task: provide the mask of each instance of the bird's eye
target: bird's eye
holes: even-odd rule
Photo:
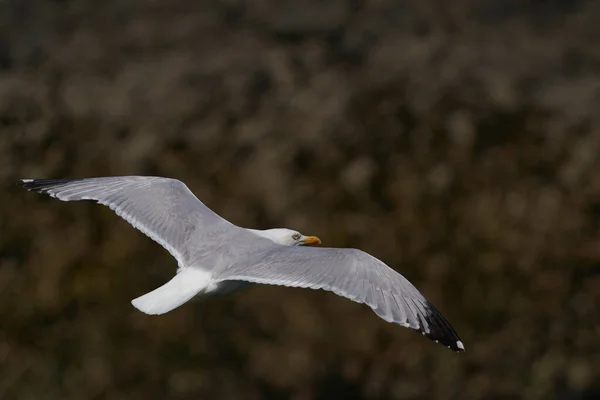
[[[293,235],[292,234],[292,238],[295,240],[299,240],[301,236],[299,236],[301,235],[297,233]]]

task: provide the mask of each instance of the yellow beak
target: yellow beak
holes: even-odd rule
[[[302,245],[309,246],[317,246],[321,244],[321,240],[318,237],[314,236],[306,236],[302,241]]]

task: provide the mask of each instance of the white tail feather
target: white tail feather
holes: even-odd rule
[[[142,312],[152,315],[158,315],[166,313],[180,306],[193,298],[197,294],[210,286],[210,274],[202,270],[194,268],[185,268],[180,270],[178,274],[167,283],[152,291],[131,301],[132,305]]]

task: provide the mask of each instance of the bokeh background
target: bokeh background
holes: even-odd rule
[[[0,399],[291,399],[600,399],[600,2],[595,0],[128,0],[1,0],[0,5],[0,253]],[[255,228],[290,227],[321,237],[327,246],[361,247],[407,276],[449,318],[468,350],[458,355],[409,330],[384,322],[368,309],[326,292],[261,286],[230,296],[187,305],[161,317],[149,317],[135,310],[128,301],[168,281],[176,269],[168,253],[103,207],[87,203],[63,203],[14,187],[16,178],[78,177],[133,174],[158,175],[180,178],[211,208],[238,225]]]

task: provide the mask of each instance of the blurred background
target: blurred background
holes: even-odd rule
[[[600,3],[594,0],[170,0],[0,0],[0,219],[0,399],[293,399],[600,399]],[[237,225],[255,228],[290,227],[321,238],[327,246],[358,247],[374,255],[405,275],[443,312],[463,339],[467,352],[458,355],[410,330],[384,322],[368,309],[327,292],[260,286],[233,295],[187,305],[161,317],[145,316],[128,302],[171,279],[177,265],[167,252],[103,207],[87,203],[64,203],[14,187],[15,179],[130,175],[160,175],[181,179],[211,208]]]

